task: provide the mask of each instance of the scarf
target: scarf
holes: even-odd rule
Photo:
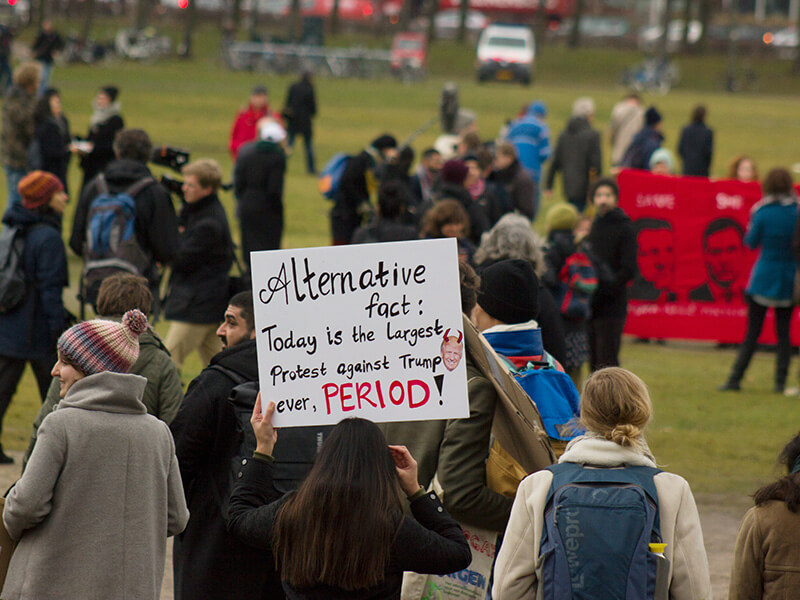
[[[121,108],[121,104],[118,102],[113,102],[104,108],[100,108],[94,105],[94,110],[90,118],[90,129],[109,120],[112,116],[119,115]]]

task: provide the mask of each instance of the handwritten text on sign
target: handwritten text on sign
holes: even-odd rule
[[[265,403],[270,400],[276,403],[275,425],[280,427],[333,424],[347,417],[358,416],[379,422],[468,417],[468,408],[456,242],[451,239],[261,252],[251,254],[260,386]]]

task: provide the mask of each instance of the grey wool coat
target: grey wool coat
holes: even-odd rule
[[[137,375],[102,372],[74,382],[54,412],[46,417],[39,430],[38,441],[24,473],[8,494],[2,520],[12,538],[19,540],[2,592],[3,600],[62,600],[117,599],[158,600],[162,581],[167,537],[181,532],[189,519],[172,437],[166,424],[147,413],[141,400],[147,379]]]

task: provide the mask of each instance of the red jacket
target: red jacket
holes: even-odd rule
[[[257,136],[256,125],[260,119],[269,115],[269,107],[268,105],[261,110],[256,110],[250,104],[246,109],[239,112],[236,117],[231,133],[229,145],[229,149],[235,161],[240,147],[246,143],[255,140]]]

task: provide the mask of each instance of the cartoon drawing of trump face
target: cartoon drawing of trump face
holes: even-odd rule
[[[458,336],[450,336],[450,328],[445,332],[441,346],[441,355],[445,368],[451,372],[456,369],[462,358],[463,354],[463,336],[462,332],[458,331]]]

